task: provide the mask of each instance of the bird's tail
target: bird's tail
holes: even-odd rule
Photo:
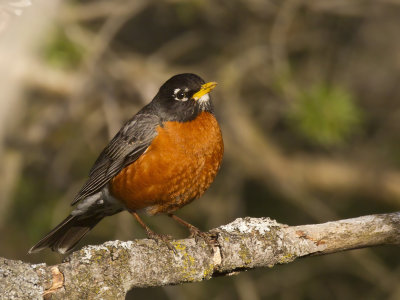
[[[73,249],[80,240],[98,223],[105,217],[113,215],[124,210],[120,202],[113,198],[108,191],[108,185],[101,190],[101,191],[82,200],[80,202],[67,218],[65,219],[36,244],[30,249],[28,253],[34,253],[48,247],[57,252],[64,254]]]
[[[63,254],[66,253],[75,247],[75,246],[97,223],[101,221],[105,216],[104,214],[90,215],[86,215],[70,215],[44,237],[36,244],[30,249],[28,253],[34,253],[48,247],[55,251]]]

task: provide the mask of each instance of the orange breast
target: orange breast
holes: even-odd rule
[[[215,178],[221,164],[223,153],[223,141],[219,126],[214,116],[206,112],[202,112],[195,120],[187,122],[166,122],[164,127],[159,127],[157,136],[143,155],[136,161],[122,170],[111,182],[111,191],[113,195],[124,203],[127,208],[134,211],[146,208],[150,214],[165,212],[172,212],[202,195]]]

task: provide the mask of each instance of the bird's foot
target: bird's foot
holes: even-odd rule
[[[203,239],[208,246],[210,247],[212,252],[214,251],[213,248],[214,250],[215,243],[211,236],[207,233],[203,232],[199,229],[193,225],[176,216],[172,214],[168,214],[168,216],[187,228],[190,232],[190,238],[195,238],[196,243],[200,241],[200,239]]]
[[[202,239],[206,242],[207,246],[208,245],[212,248],[216,245],[210,235],[202,231],[196,227],[192,225],[187,227],[190,232],[190,238],[194,238],[196,242],[199,242],[201,238]]]
[[[164,243],[168,248],[168,249],[173,251],[176,255],[176,248],[172,245],[171,241],[172,237],[168,235],[159,234],[147,228],[146,230],[146,234],[148,238],[153,240],[156,241],[157,244],[160,244],[160,242]]]
[[[164,243],[168,248],[168,249],[173,251],[175,254],[177,253],[176,248],[172,245],[170,241],[172,237],[168,235],[164,235],[156,233],[149,228],[143,221],[135,211],[132,212],[132,214],[143,228],[145,231],[148,238],[154,240],[159,244],[160,241]]]

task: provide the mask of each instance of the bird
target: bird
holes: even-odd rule
[[[202,196],[214,180],[221,166],[224,149],[222,133],[214,112],[214,107],[209,93],[217,86],[216,82],[205,82],[200,76],[190,73],[184,73],[173,76],[162,85],[153,99],[125,123],[100,154],[91,169],[88,178],[70,205],[76,206],[67,217],[30,249],[28,253],[34,253],[47,248],[62,254],[70,252],[85,235],[105,217],[114,215],[123,211],[129,211],[144,229],[149,238],[164,241],[171,250],[170,237],[154,232],[146,225],[138,214],[143,212],[150,215],[165,214],[189,229],[192,237],[207,239],[207,235],[198,228],[175,215],[175,211]]]

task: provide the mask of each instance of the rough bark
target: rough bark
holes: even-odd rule
[[[291,262],[298,258],[313,255],[320,255],[358,248],[389,244],[400,245],[400,212],[387,214],[374,215],[313,225],[290,226],[278,223],[268,218],[250,218],[238,219],[231,223],[210,231],[216,242],[212,250],[203,240],[186,239],[172,242],[176,249],[175,253],[162,244],[158,244],[153,240],[112,241],[96,246],[88,246],[71,254],[63,263],[53,266],[42,264],[36,265],[0,258],[0,298],[5,299],[43,299],[83,299],[123,299],[128,290],[137,287],[150,287],[208,280],[215,276],[234,274],[241,271],[261,267],[268,267]]]

